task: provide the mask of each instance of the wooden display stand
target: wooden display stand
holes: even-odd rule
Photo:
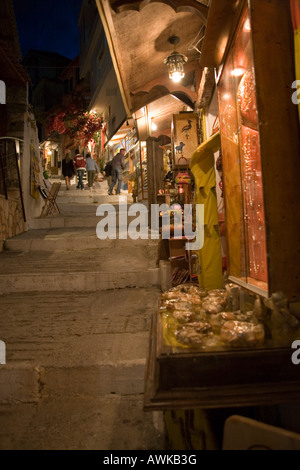
[[[185,236],[181,238],[170,238],[169,242],[169,246],[171,281],[173,286],[188,282],[194,283],[198,283],[198,280],[196,270],[196,266],[197,256],[190,250],[186,250],[186,244],[188,240]]]

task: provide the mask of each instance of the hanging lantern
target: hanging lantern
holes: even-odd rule
[[[169,78],[171,79],[175,82],[179,82],[184,76],[184,65],[187,61],[188,60],[186,56],[174,50],[164,61],[164,63],[168,66],[169,72]],[[178,36],[172,36],[169,38],[169,42],[174,45],[174,49],[176,44],[178,44],[180,40]]]

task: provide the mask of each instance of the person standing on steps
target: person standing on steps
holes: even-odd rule
[[[118,182],[116,193],[116,194],[120,194],[121,187],[122,181],[122,172],[125,167],[125,149],[121,148],[119,152],[114,156],[111,163],[112,163],[112,182],[109,189],[108,194],[112,196],[112,192],[117,182]]]
[[[82,155],[78,152],[77,152],[74,158],[74,166],[75,166],[78,178],[77,189],[84,189],[83,178],[85,170],[86,161],[83,155]]]
[[[75,174],[74,164],[73,160],[68,153],[65,158],[62,161],[62,173],[65,179],[66,185],[66,189],[69,190],[70,188],[71,179],[72,179]]]
[[[92,158],[90,153],[87,153],[86,156],[86,163],[85,167],[87,171],[88,177],[88,186],[90,191],[91,191],[93,186],[96,174],[97,172],[99,175],[100,171],[99,168],[97,164],[93,158]]]
[[[106,164],[104,170],[105,177],[106,177],[107,179],[108,191],[112,182],[112,163],[111,165],[112,160],[109,160]]]

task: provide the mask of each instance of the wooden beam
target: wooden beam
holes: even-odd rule
[[[232,24],[236,23],[236,18],[240,13],[244,3],[244,0],[211,0],[211,2],[208,16],[200,61],[200,65],[204,67],[219,67],[223,60],[227,45],[234,31],[232,31]]]
[[[198,91],[198,93],[196,103],[196,107],[199,109],[204,108],[204,109],[208,107],[212,98],[213,92],[215,88],[215,77],[214,68],[209,67],[205,67],[203,71],[202,77]]]

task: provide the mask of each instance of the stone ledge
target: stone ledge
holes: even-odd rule
[[[78,397],[82,396],[97,397],[109,394],[127,395],[136,394],[140,394],[144,392],[144,383],[145,361],[130,362],[113,365],[102,364],[94,366],[54,367],[34,367],[23,365],[17,365],[13,366],[5,365],[0,365],[0,403],[37,403],[42,399],[53,397],[60,398]]]

